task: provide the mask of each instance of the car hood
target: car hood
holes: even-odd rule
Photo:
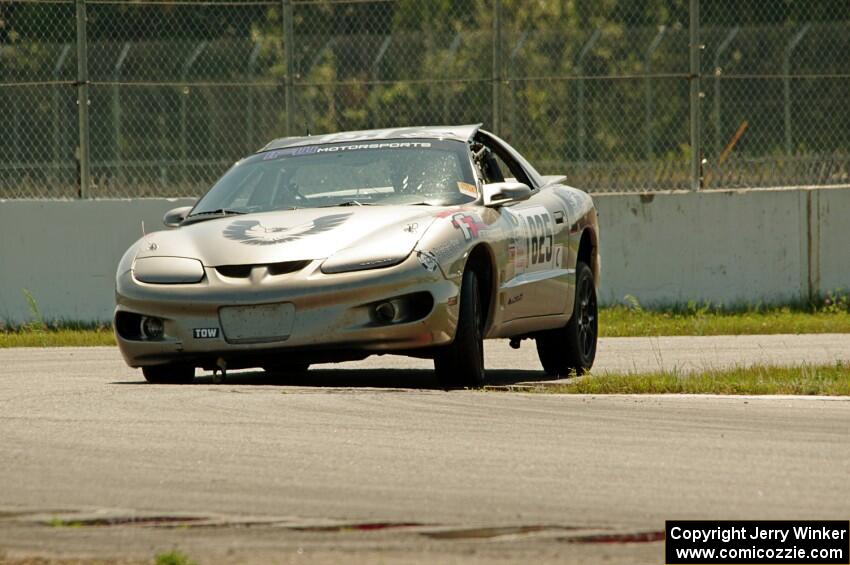
[[[408,255],[443,208],[419,206],[353,206],[313,209],[303,209],[228,216],[186,225],[176,229],[152,233],[146,236],[139,247],[137,258],[153,256],[188,257],[199,259],[207,266],[271,263],[290,261],[325,259],[341,251],[363,247],[391,256]]]

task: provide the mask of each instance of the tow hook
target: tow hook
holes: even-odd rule
[[[227,374],[227,365],[225,360],[221,357],[219,357],[216,362],[218,368],[213,370],[213,374],[212,379],[214,384],[221,384],[225,381]]]

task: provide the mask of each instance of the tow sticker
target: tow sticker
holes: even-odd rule
[[[203,339],[218,338],[219,328],[193,328],[193,337],[196,339]]]

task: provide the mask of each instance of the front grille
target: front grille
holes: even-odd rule
[[[225,277],[236,278],[245,278],[249,277],[254,265],[227,265],[225,266],[220,266],[216,267],[217,272]]]
[[[306,260],[302,261],[293,261],[270,264],[267,266],[270,274],[273,275],[278,275],[291,273],[299,271],[307,266],[312,261]]]
[[[224,265],[215,267],[216,271],[223,276],[231,278],[248,278],[254,268],[264,267],[267,268],[270,275],[274,276],[291,273],[299,271],[308,265],[312,261],[308,260],[292,261],[267,264]]]

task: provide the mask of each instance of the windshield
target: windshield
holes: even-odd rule
[[[419,204],[440,205],[456,205],[470,202],[478,198],[466,143],[446,140],[407,140],[403,139],[294,147],[263,152],[245,159],[233,166],[200,200],[189,216],[259,212],[281,209],[325,207],[329,206]]]

